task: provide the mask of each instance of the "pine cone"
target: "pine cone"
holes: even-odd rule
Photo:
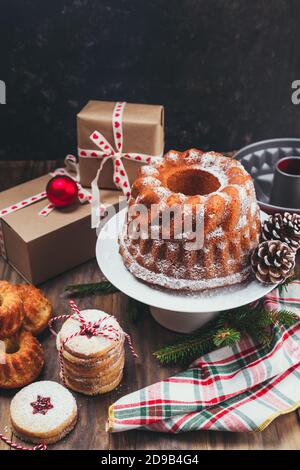
[[[272,216],[270,216],[268,220],[266,220],[262,226],[262,240],[280,240],[285,243],[296,252],[300,247],[300,215],[293,213],[286,212],[283,214],[277,213]]]
[[[252,254],[251,259],[252,269],[259,282],[266,284],[275,284],[282,283],[287,278],[293,275],[295,264],[295,253],[287,244],[282,242],[279,240],[271,240],[269,241],[265,241],[259,244]]]

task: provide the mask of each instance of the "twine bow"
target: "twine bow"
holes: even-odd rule
[[[103,167],[108,160],[112,160],[113,164],[113,178],[115,186],[122,191],[124,196],[129,197],[131,193],[130,183],[122,159],[126,159],[149,164],[155,161],[159,156],[151,156],[139,153],[123,153],[123,115],[126,102],[116,102],[113,110],[112,119],[112,124],[115,150],[102,133],[96,130],[90,135],[91,141],[101,150],[96,150],[78,149],[79,156],[85,158],[101,158],[102,160],[95,178],[91,183],[92,191],[92,228],[97,228],[99,225],[102,206],[100,200],[100,193],[98,185],[98,179]]]
[[[17,450],[30,451],[34,451],[43,450],[41,451],[47,450],[47,448],[46,444],[38,444],[35,446],[31,448],[30,447],[26,447],[22,445],[14,443],[3,435],[3,434],[0,433],[0,440],[1,440],[8,445],[8,446]]]
[[[91,337],[102,336],[113,341],[119,341],[124,333],[128,343],[129,347],[133,357],[138,357],[133,347],[130,335],[124,332],[121,328],[117,329],[111,324],[106,321],[110,318],[110,315],[106,315],[100,320],[93,322],[87,322],[83,316],[82,313],[77,306],[74,301],[70,300],[69,304],[74,314],[56,316],[49,321],[49,329],[54,336],[58,335],[52,327],[53,323],[58,320],[72,318],[80,322],[80,328],[78,332],[74,333],[61,342],[59,350],[59,360],[61,376],[64,386],[66,383],[63,356],[63,349],[66,343],[72,339],[79,336],[86,336]],[[116,319],[114,320],[118,323]]]

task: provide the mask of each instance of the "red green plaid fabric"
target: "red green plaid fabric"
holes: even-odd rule
[[[289,328],[275,327],[275,333],[271,347],[266,348],[253,343],[250,337],[244,336],[236,346],[222,348],[205,355],[195,361],[186,371],[123,397],[110,407],[108,429],[112,432],[126,431],[138,428],[151,431],[175,433],[198,430],[208,430],[241,432],[258,431],[263,429],[279,415],[293,410],[300,406],[300,321]],[[265,304],[271,309],[285,307],[299,314],[300,310],[300,281],[294,281],[281,298],[276,289],[265,298]]]

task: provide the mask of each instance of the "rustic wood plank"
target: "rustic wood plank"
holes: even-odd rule
[[[132,450],[137,449],[156,450],[177,449],[184,450],[193,449],[198,450],[217,449],[300,449],[300,421],[297,411],[276,419],[263,433],[244,434],[215,432],[196,432],[178,435],[170,435],[137,431],[107,435],[105,428],[108,406],[120,397],[135,390],[165,378],[178,371],[178,367],[163,367],[153,358],[152,353],[162,345],[174,340],[178,335],[162,328],[148,315],[135,325],[128,320],[126,313],[126,295],[118,294],[90,297],[78,300],[78,305],[82,308],[96,307],[116,316],[126,331],[132,335],[139,358],[135,361],[127,350],[125,374],[122,384],[114,391],[105,395],[91,398],[74,393],[78,402],[80,415],[79,421],[75,429],[67,438],[53,446],[54,449],[99,449]],[[86,282],[96,282],[102,277],[96,262],[93,260],[42,285],[42,289],[52,302],[55,314],[67,312],[67,299],[63,291],[67,284]],[[61,162],[49,162],[0,162],[0,190],[40,175],[58,166]],[[41,338],[46,353],[46,364],[41,379],[58,380],[58,365],[54,339],[46,331]],[[9,404],[14,392],[0,392],[0,432],[4,432],[10,438],[9,421]],[[0,279],[6,279],[14,283],[24,281],[0,258]],[[0,442],[0,450],[10,450],[7,446]]]

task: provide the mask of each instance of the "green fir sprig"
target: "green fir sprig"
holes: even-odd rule
[[[65,290],[70,296],[82,298],[88,296],[97,295],[107,295],[115,293],[119,291],[115,286],[108,281],[102,281],[96,283],[74,284],[65,286]],[[131,298],[128,298],[127,309],[127,315],[129,320],[133,323],[137,323],[142,319],[144,314],[149,312],[149,308],[147,305],[137,301]]]
[[[297,276],[295,275],[288,277],[283,283],[279,284],[277,288],[278,288],[280,298],[285,292],[286,292],[288,287],[291,283],[297,279]]]
[[[114,293],[119,291],[115,286],[108,281],[102,281],[97,283],[77,284],[67,285],[65,288],[65,292],[75,297],[82,297],[94,295],[98,294],[102,295],[106,295]]]
[[[130,298],[128,298],[127,309],[127,314],[129,321],[130,321],[135,324],[142,320],[144,317],[144,315],[149,313],[149,306],[134,299]]]
[[[276,325],[290,326],[295,323],[298,319],[297,315],[287,310],[275,311],[269,311],[264,306],[263,301],[261,301],[252,309],[246,306],[221,313],[217,318],[208,323],[202,328],[187,336],[183,339],[171,345],[164,346],[153,354],[163,364],[188,362],[215,349],[225,346],[231,346],[239,341],[242,333],[247,333],[256,341],[266,347],[270,345],[273,338],[274,329],[272,328]]]

